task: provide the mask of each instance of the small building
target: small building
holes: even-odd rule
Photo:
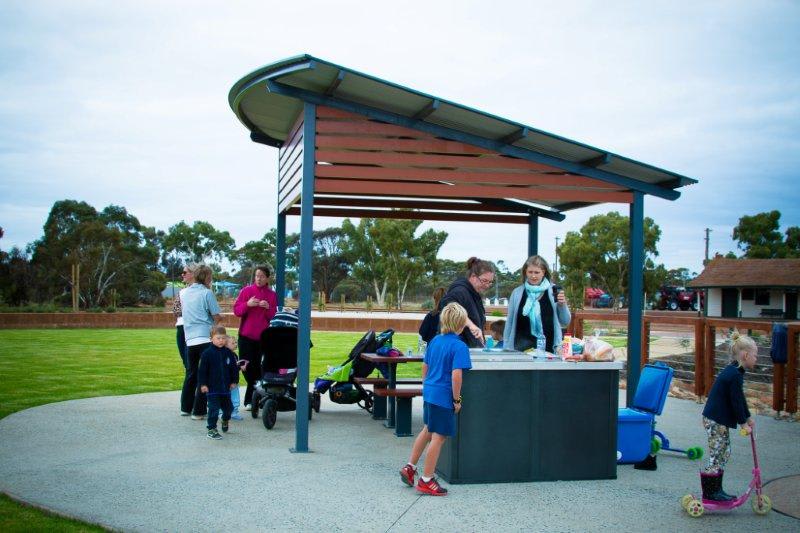
[[[770,318],[796,320],[798,316],[798,292],[800,288],[800,259],[732,259],[717,257],[708,263],[701,274],[687,285],[693,288],[706,290],[706,314],[710,317],[739,318]]]

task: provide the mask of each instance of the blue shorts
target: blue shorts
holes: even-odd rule
[[[455,435],[456,427],[456,415],[454,410],[434,404],[428,402],[424,402],[423,409],[423,419],[424,423],[427,427],[429,432],[436,433],[445,436],[451,436]]]

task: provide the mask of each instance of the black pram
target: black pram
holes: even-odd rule
[[[261,347],[263,355],[262,366],[262,379],[257,382],[254,389],[251,416],[256,419],[261,409],[264,427],[271,430],[275,423],[278,411],[295,411],[297,407],[296,400],[297,388],[295,384],[297,373],[297,341],[298,331],[296,327],[288,327],[284,326],[274,327],[270,326],[261,335]],[[312,395],[309,393],[309,406],[308,419],[312,419]]]

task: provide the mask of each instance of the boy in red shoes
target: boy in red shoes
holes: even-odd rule
[[[413,487],[417,470],[415,465],[427,446],[427,451],[423,474],[416,484],[416,490],[424,494],[442,496],[447,495],[447,489],[440,486],[434,475],[441,448],[447,437],[455,434],[457,413],[461,410],[461,390],[463,369],[471,368],[469,348],[457,335],[466,327],[467,317],[466,309],[456,303],[449,303],[440,313],[440,334],[433,338],[427,347],[422,366],[423,390],[423,417],[424,425],[413,445],[409,461],[400,471],[402,482]]]

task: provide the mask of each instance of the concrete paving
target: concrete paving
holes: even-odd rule
[[[232,421],[231,431],[220,442],[205,438],[205,423],[178,416],[178,392],[66,401],[17,412],[0,421],[0,489],[19,499],[87,521],[126,531],[425,531],[505,531],[510,530],[573,531],[794,531],[800,530],[799,520],[774,512],[761,518],[747,505],[726,514],[689,518],[678,503],[682,494],[699,491],[698,463],[670,453],[659,454],[657,472],[638,471],[627,465],[618,467],[616,480],[450,486],[450,495],[444,498],[422,496],[401,483],[397,471],[407,458],[413,439],[398,438],[355,406],[340,406],[323,399],[322,410],[310,424],[310,454],[292,454],[289,450],[294,444],[294,413],[279,413],[276,427],[268,432],[259,420]],[[800,473],[800,424],[757,417],[759,451],[765,481]],[[657,426],[678,446],[706,445],[700,420],[701,404],[670,398]],[[748,440],[736,435],[725,484],[729,492],[742,491],[749,481],[752,463]],[[414,428],[421,427],[421,406],[416,402]]]

